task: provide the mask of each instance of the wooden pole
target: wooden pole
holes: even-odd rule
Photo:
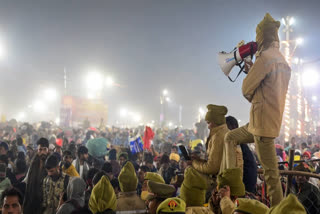
[[[309,163],[316,162],[320,162],[320,159],[314,159],[310,160],[302,160],[294,161],[294,163]],[[281,161],[283,162],[278,162],[278,164],[287,164],[290,162],[286,161]],[[260,165],[259,163],[258,165]]]
[[[280,175],[285,175],[298,176],[298,175],[302,176],[311,177],[315,178],[320,179],[320,174],[317,174],[309,172],[296,171],[292,170],[291,171],[285,170],[279,170]],[[261,169],[259,169],[257,170],[258,174],[263,174],[263,170]]]
[[[294,162],[294,155],[295,151],[294,149],[290,149],[289,154],[289,159],[288,170],[291,171],[292,171]],[[291,193],[290,192],[292,185],[292,175],[288,174],[287,180],[286,191],[285,195],[287,196]]]

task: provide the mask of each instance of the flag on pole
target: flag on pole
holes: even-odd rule
[[[146,126],[145,131],[143,138],[144,146],[143,148],[146,149],[150,150],[151,142],[151,141],[154,137],[155,134],[154,133],[152,129],[151,128],[151,127]]]
[[[133,154],[141,152],[143,152],[144,143],[140,135],[138,133],[138,135],[132,138],[130,138],[130,149],[132,153]]]

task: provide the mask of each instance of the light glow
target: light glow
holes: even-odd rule
[[[312,96],[312,100],[315,101],[317,101],[317,96]]]
[[[315,86],[318,82],[319,76],[317,72],[313,70],[309,70],[302,73],[302,84],[306,87],[310,87]]]
[[[299,45],[303,44],[304,41],[303,38],[299,38],[296,40],[296,44]]]
[[[120,116],[122,117],[126,117],[128,115],[128,111],[124,108],[120,110]]]
[[[103,86],[103,75],[102,75],[98,72],[95,71],[88,73],[86,77],[86,85],[88,90],[93,91],[97,91],[102,90]]]
[[[167,96],[169,92],[167,91],[169,90],[165,89],[163,91],[163,95],[166,96]]]
[[[45,99],[46,101],[50,101],[51,102],[56,100],[57,98],[57,92],[56,90],[52,88],[49,88],[45,90],[44,93]]]
[[[106,86],[108,87],[112,87],[114,84],[114,82],[112,78],[111,77],[107,77],[106,80]]]
[[[46,107],[44,103],[42,101],[38,100],[34,102],[33,106],[33,110],[37,113],[44,113],[46,111]]]
[[[291,25],[295,24],[295,18],[291,17],[289,21],[289,25],[291,26]]]

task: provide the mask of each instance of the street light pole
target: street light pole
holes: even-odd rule
[[[182,105],[180,105],[179,108],[179,127],[182,127]]]
[[[160,97],[160,108],[161,106],[160,115],[160,124],[159,124],[161,128],[163,127],[164,113],[164,109],[163,104],[164,100],[162,94]]]
[[[161,113],[160,114],[160,127],[163,128],[165,124],[166,120],[166,112],[165,103],[166,103],[170,102],[170,98],[168,96],[168,92],[169,94],[168,90],[165,89],[160,96]]]
[[[65,67],[64,70],[64,94],[67,95],[67,72]]]

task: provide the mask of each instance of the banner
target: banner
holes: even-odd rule
[[[133,154],[141,152],[143,152],[143,147],[144,143],[140,135],[138,135],[135,137],[130,139],[130,149],[132,153]]]
[[[62,99],[62,107],[60,111],[61,112],[60,117],[60,122],[61,126],[65,127],[74,126],[81,126],[86,119],[90,122],[90,126],[97,127],[100,125],[102,120],[107,122],[108,112],[108,107],[106,103],[99,99],[89,99],[71,96],[64,96]]]

